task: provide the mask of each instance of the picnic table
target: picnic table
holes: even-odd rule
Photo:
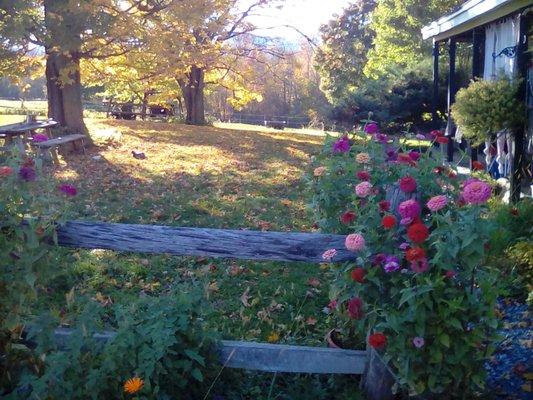
[[[29,122],[23,122],[0,126],[0,138],[3,138],[5,147],[11,146],[15,144],[23,154],[25,152],[23,140],[24,136],[28,137],[34,134],[36,130],[44,129],[46,132],[48,137],[52,137],[51,128],[59,124],[55,121],[50,119],[48,120],[44,120]]]

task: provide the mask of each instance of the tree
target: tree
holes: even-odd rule
[[[368,61],[364,69],[366,75],[375,79],[396,74],[401,70],[407,67],[413,67],[431,54],[431,43],[423,40],[420,32],[422,27],[450,11],[458,5],[464,2],[463,0],[379,0],[372,16],[372,27],[375,32],[375,38],[368,54]]]
[[[48,115],[72,132],[85,132],[81,95],[80,60],[88,58],[100,59],[119,54],[123,54],[138,45],[139,30],[143,25],[143,20],[166,7],[171,0],[122,0],[3,0],[0,4],[0,25],[1,53],[13,62],[19,61],[32,47],[44,50],[46,61],[46,74],[48,98]],[[1,63],[3,74],[10,63]]]
[[[345,8],[341,16],[336,16],[327,24],[321,27],[322,44],[318,50],[316,57],[316,65],[321,77],[321,87],[330,102],[335,104],[341,101],[358,87],[364,78],[363,71],[367,61],[367,54],[372,45],[374,37],[374,32],[371,20],[376,4],[375,0],[359,0]]]

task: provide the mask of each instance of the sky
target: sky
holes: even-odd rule
[[[275,6],[269,6],[261,10],[259,16],[254,16],[249,20],[260,28],[259,34],[272,37],[280,37],[287,41],[296,43],[302,40],[302,36],[293,29],[284,28],[280,25],[290,25],[295,27],[306,35],[312,38],[317,38],[320,25],[328,22],[334,14],[340,14],[345,7],[350,3],[350,0],[285,0],[275,3],[282,5],[282,9]],[[276,27],[272,29],[266,29],[264,28]]]

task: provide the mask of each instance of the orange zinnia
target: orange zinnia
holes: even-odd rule
[[[138,392],[139,391],[140,391],[144,384],[144,382],[141,378],[137,377],[133,377],[135,378],[128,379],[124,384],[124,391],[129,394],[133,394]]]

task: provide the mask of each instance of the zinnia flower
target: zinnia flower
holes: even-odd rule
[[[337,300],[335,299],[331,299],[333,300],[329,300],[331,301],[329,302],[327,307],[331,310],[333,310],[337,308]]]
[[[447,198],[443,195],[438,195],[429,199],[427,203],[427,207],[428,207],[430,211],[435,212],[440,210],[444,208],[447,204]]]
[[[427,227],[422,223],[416,223],[412,225],[407,229],[407,235],[410,240],[415,243],[421,243],[425,241],[429,236],[429,231]]]
[[[390,255],[385,258],[384,270],[388,273],[396,271],[400,268],[399,261],[398,257]]]
[[[372,184],[366,181],[363,181],[355,186],[355,191],[358,197],[362,197],[362,198],[366,197],[371,194],[372,190]]]
[[[370,162],[370,157],[368,153],[358,153],[355,158],[356,162],[360,163],[361,164],[366,164]]]
[[[472,169],[475,170],[483,170],[485,169],[484,164],[478,161],[473,161],[472,164]]]
[[[366,274],[365,268],[357,267],[351,271],[351,279],[356,282],[360,283],[364,283],[364,278]]]
[[[374,134],[378,132],[379,128],[377,124],[372,122],[367,124],[364,129],[364,132],[368,134]]]
[[[362,300],[358,297],[352,297],[348,302],[347,310],[348,310],[349,317],[352,319],[357,319],[357,320],[362,318],[364,314],[363,311],[363,304]]]
[[[321,166],[314,169],[314,175],[315,177],[319,177],[324,175],[326,171],[326,168],[323,166]]]
[[[385,134],[380,133],[376,133],[374,136],[375,141],[376,141],[383,144],[387,144],[389,139],[387,135]]]
[[[356,175],[358,179],[362,180],[363,181],[369,181],[371,176],[369,172],[365,171],[358,171]]]
[[[77,190],[73,185],[67,184],[62,184],[59,186],[59,190],[68,196],[74,196],[77,194]]]
[[[37,134],[33,135],[32,138],[31,138],[33,142],[43,142],[48,141],[48,137],[44,134]]]
[[[410,158],[414,161],[418,161],[420,158],[420,153],[416,151],[413,150],[408,153],[408,154]]]
[[[1,166],[0,169],[0,177],[6,177],[12,175],[14,169],[8,166]]]
[[[347,236],[345,240],[345,245],[348,250],[353,251],[359,251],[365,248],[365,240],[362,235],[358,233],[354,233]]]
[[[430,135],[434,137],[439,137],[443,135],[443,132],[439,130],[434,130],[430,132]]]
[[[445,276],[450,279],[454,278],[455,277],[457,273],[453,270],[448,270],[447,272],[446,270]]]
[[[396,150],[392,149],[388,149],[387,151],[386,149],[387,161],[396,161],[398,157],[398,154]]]
[[[376,332],[376,333],[370,335],[368,339],[368,343],[372,348],[377,349],[382,349],[386,346],[387,342],[387,338],[384,334],[380,332]]]
[[[386,255],[382,253],[379,253],[375,255],[373,259],[372,264],[376,266],[379,265],[383,264],[386,258]]]
[[[129,394],[134,394],[138,392],[143,388],[144,382],[141,378],[137,377],[133,377],[135,378],[128,379],[124,384],[124,391]]]
[[[393,228],[396,224],[397,220],[396,219],[393,215],[385,215],[382,219],[382,225],[385,229],[389,229]]]
[[[419,247],[415,247],[407,250],[405,254],[405,258],[410,262],[418,261],[426,257],[426,253],[424,249]]]
[[[399,204],[398,209],[399,214],[403,218],[413,218],[418,217],[421,211],[421,207],[417,201],[413,199],[409,199]]]
[[[399,185],[400,189],[401,190],[405,193],[410,193],[414,192],[417,188],[417,184],[415,179],[413,177],[409,176],[404,176],[406,177],[402,177],[399,181]]]
[[[337,140],[333,145],[333,152],[338,153],[344,153],[349,151],[350,149],[350,145],[349,140],[347,136],[343,136],[343,137]]]
[[[440,136],[436,138],[436,141],[441,144],[447,144],[449,142],[449,138],[448,137]]]
[[[340,219],[342,223],[347,225],[354,221],[356,218],[356,213],[353,211],[347,211],[341,215]]]
[[[401,164],[405,164],[409,165],[414,166],[416,165],[416,161],[415,161],[411,158],[409,154],[401,153],[399,153],[397,157],[397,161]]]
[[[491,194],[491,186],[485,182],[481,181],[474,181],[467,184],[464,188],[462,192],[462,197],[466,203],[473,204],[482,204],[486,202],[490,198]]]
[[[399,247],[402,250],[407,250],[410,246],[408,242],[404,242],[400,244]]]
[[[322,259],[327,262],[331,261],[337,254],[337,250],[335,249],[327,249],[322,255]]]
[[[381,200],[383,201],[379,201],[378,206],[379,206],[379,210],[383,212],[388,212],[390,209],[390,202],[386,200]]]
[[[24,166],[20,168],[19,173],[20,178],[27,182],[36,180],[36,173],[34,168],[28,166]]]
[[[414,337],[412,341],[413,345],[417,348],[420,348],[424,346],[425,342],[425,341],[423,337]]]
[[[429,266],[428,262],[426,258],[421,258],[423,259],[416,260],[412,262],[410,266],[412,271],[416,273],[420,273],[424,272],[428,270]]]

